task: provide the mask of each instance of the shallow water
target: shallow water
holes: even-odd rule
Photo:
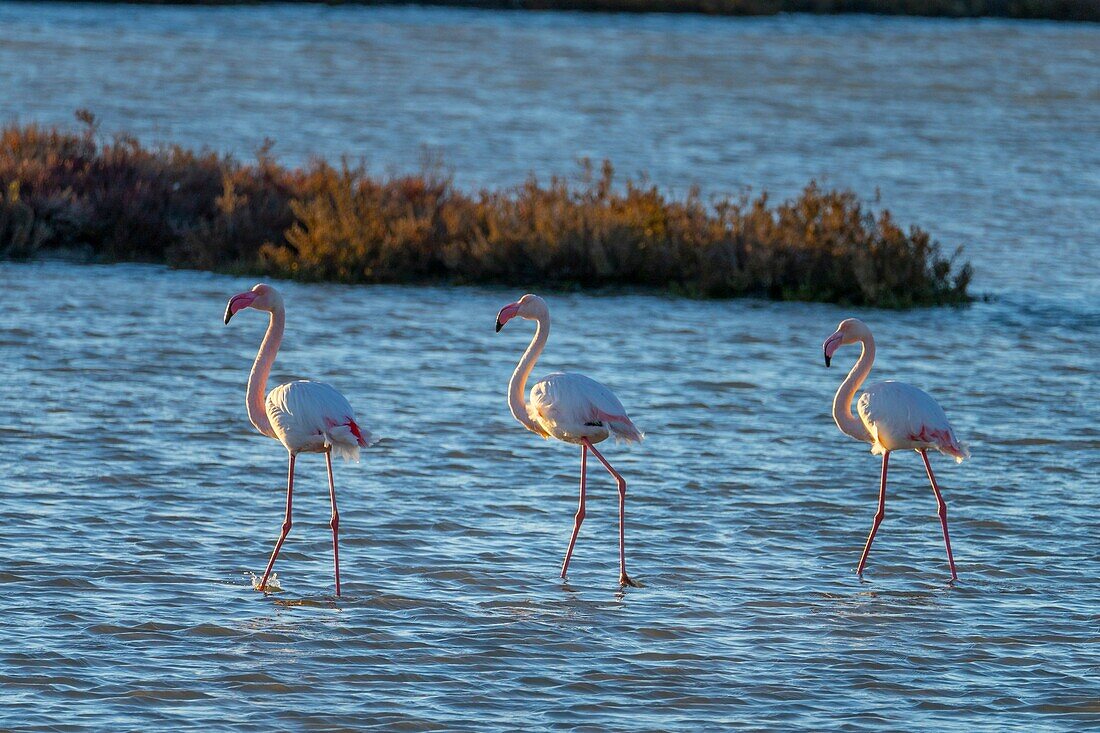
[[[517,291],[284,284],[289,331],[272,380],[313,377],[338,387],[382,440],[358,465],[337,465],[344,598],[333,599],[324,461],[316,455],[299,461],[294,528],[276,568],[285,591],[267,597],[251,590],[251,573],[261,573],[283,517],[285,452],[249,427],[242,404],[247,373],[265,324],[255,312],[221,325],[225,301],[252,280],[150,267],[0,264],[0,359],[5,366],[0,437],[1,728],[152,730],[192,725],[224,729],[520,729],[1090,730],[1100,723],[1100,564],[1097,472],[1100,468],[1096,356],[1100,351],[1096,250],[1100,229],[1096,149],[1081,142],[1100,114],[1096,26],[850,19],[761,21],[313,9],[151,10],[37,7],[3,4],[0,19],[0,113],[38,120],[64,119],[77,103],[96,106],[109,126],[239,149],[270,133],[289,156],[348,150],[349,130],[382,162],[404,164],[420,142],[442,143],[467,182],[493,183],[560,166],[578,151],[606,155],[673,185],[764,183],[787,191],[821,170],[862,189],[882,185],[884,199],[952,241],[964,238],[978,267],[977,289],[997,296],[968,308],[893,312],[753,301],[697,302],[646,295],[551,295],[554,331],[536,374],[577,368],[613,387],[648,438],[639,446],[603,445],[629,482],[627,542],[630,571],[645,587],[618,590],[614,483],[590,464],[588,513],[567,584],[556,578],[576,509],[577,450],[527,434],[507,413],[506,380],[532,332],[519,321],[494,335],[494,313]],[[904,378],[937,396],[975,457],[962,465],[933,459],[948,503],[960,583],[950,587],[934,502],[915,454],[892,460],[890,499],[864,584],[852,574],[875,508],[879,460],[837,431],[828,414],[833,392],[856,354],[844,349],[826,371],[819,346],[844,315],[870,321],[880,345],[874,378]],[[507,102],[466,109],[455,90],[470,81]],[[320,48],[333,67],[304,83]],[[604,117],[572,108],[585,99],[605,106]],[[76,58],[96,60],[74,80]],[[460,116],[482,121],[475,136]]]
[[[648,437],[639,447],[604,446],[628,481],[628,563],[643,588],[618,590],[614,484],[592,465],[587,515],[568,583],[556,578],[575,510],[577,451],[525,433],[506,411],[505,383],[532,330],[519,322],[494,335],[495,310],[516,294],[499,290],[285,285],[290,333],[273,375],[278,382],[306,375],[337,385],[382,439],[360,465],[337,465],[345,596],[333,601],[324,464],[318,455],[299,461],[295,525],[277,567],[285,592],[267,598],[252,591],[248,572],[261,572],[281,522],[286,453],[250,429],[242,407],[246,375],[265,324],[254,312],[221,326],[223,303],[248,280],[154,268],[0,265],[0,352],[7,363],[0,546],[6,640],[0,663],[6,693],[0,724],[80,722],[144,728],[178,720],[250,730],[278,727],[483,728],[655,729],[743,724],[770,728],[1003,730],[1007,721],[1084,729],[1097,722],[1097,485],[1100,452],[1094,360],[1100,341],[1095,314],[1001,302],[957,310],[861,314],[874,323],[882,354],[875,375],[904,377],[938,395],[975,457],[960,466],[935,460],[947,499],[961,581],[950,588],[933,500],[915,454],[895,457],[887,515],[862,585],[852,573],[874,510],[878,461],[832,425],[828,405],[844,370],[823,368],[819,344],[846,312],[824,305],[680,301],[648,296],[553,295],[554,331],[538,372],[579,368],[613,386]]]

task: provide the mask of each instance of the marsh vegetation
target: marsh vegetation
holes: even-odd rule
[[[471,192],[458,189],[440,165],[411,175],[375,176],[361,163],[316,161],[300,168],[279,165],[266,145],[250,163],[210,151],[198,152],[177,146],[148,147],[129,136],[101,137],[92,114],[79,112],[83,129],[74,131],[34,125],[9,126],[0,131],[0,256],[29,259],[50,252],[76,252],[96,261],[158,262],[180,267],[349,283],[408,283],[505,284],[518,287],[567,288],[643,287],[698,297],[750,296],[896,307],[966,302],[972,268],[944,251],[922,228],[900,226],[887,210],[873,210],[851,191],[822,188],[811,182],[792,200],[775,202],[766,194],[705,197],[696,189],[674,197],[644,179],[619,179],[610,163],[583,162],[575,178],[530,179],[517,187]]]

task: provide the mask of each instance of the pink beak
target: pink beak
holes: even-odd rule
[[[256,293],[250,291],[233,296],[230,300],[227,306],[224,317],[224,323],[228,324],[233,315],[239,311],[248,307],[253,303],[257,296]]]
[[[836,332],[827,339],[823,344],[824,359],[826,367],[830,367],[832,357],[837,349],[842,345],[842,335],[840,332]]]
[[[496,321],[496,332],[499,332],[508,321],[515,317],[518,312],[520,306],[518,302],[505,305],[499,312]]]

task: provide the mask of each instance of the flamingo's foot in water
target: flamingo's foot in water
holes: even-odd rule
[[[641,587],[641,585],[630,578],[625,572],[621,572],[619,582],[620,585],[626,587],[626,586],[633,587]]]
[[[273,592],[280,592],[284,590],[281,585],[277,577],[277,573],[272,573],[264,587],[260,585],[262,578],[250,572],[247,573],[251,578],[253,590],[262,591],[266,593]]]

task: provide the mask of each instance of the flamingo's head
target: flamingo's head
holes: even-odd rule
[[[263,311],[271,312],[282,305],[282,299],[279,293],[271,286],[264,284],[257,284],[249,291],[233,296],[227,305],[224,317],[224,323],[228,324],[230,320],[237,312],[246,308],[252,308]]]
[[[870,329],[860,319],[850,318],[841,322],[836,330],[823,344],[824,359],[826,367],[831,366],[831,359],[840,346],[859,342],[870,336]]]
[[[499,311],[496,321],[496,331],[499,332],[508,321],[517,316],[529,320],[539,320],[548,317],[549,313],[548,306],[542,298],[533,294],[526,294],[516,302],[506,305]]]

